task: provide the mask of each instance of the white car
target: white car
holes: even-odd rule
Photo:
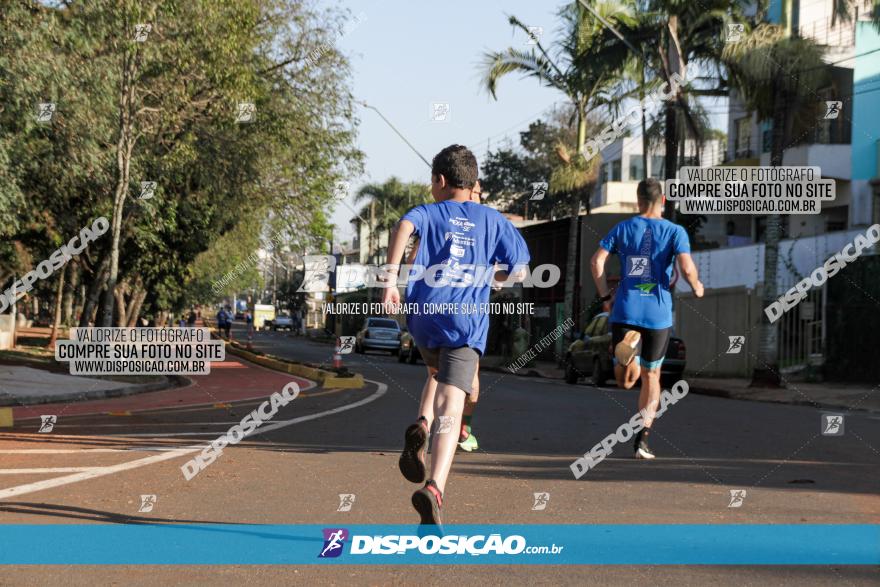
[[[275,319],[270,322],[269,325],[275,332],[281,329],[289,330],[288,331],[292,330],[293,323],[292,318],[288,313],[281,312],[276,315]]]

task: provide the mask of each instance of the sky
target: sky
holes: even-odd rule
[[[482,166],[488,147],[494,150],[509,140],[518,145],[519,133],[553,107],[567,101],[561,93],[515,73],[500,81],[495,101],[481,84],[481,63],[485,53],[513,48],[529,50],[528,35],[507,23],[511,14],[530,27],[542,27],[541,42],[545,47],[561,34],[558,11],[567,2],[560,0],[450,0],[434,3],[399,0],[318,0],[326,7],[342,7],[351,13],[350,31],[337,40],[337,47],[351,59],[352,88],[355,98],[379,109],[428,161],[441,149],[456,142],[472,148]],[[366,183],[381,183],[393,175],[405,181],[430,182],[429,168],[374,110],[358,108],[358,146],[365,155],[364,174],[349,179],[352,194]],[[351,194],[332,213],[336,242],[350,241],[354,233],[350,221],[355,214]],[[726,130],[726,99],[711,107],[714,127]],[[450,105],[446,122],[430,120],[434,103]]]
[[[517,73],[500,82],[497,102],[481,86],[480,64],[484,53],[514,47],[528,50],[527,36],[507,23],[507,15],[514,15],[530,26],[541,26],[544,30],[542,42],[558,31],[559,23],[556,13],[563,3],[552,0],[450,0],[434,3],[394,0],[349,0],[338,3],[324,2],[325,6],[342,6],[350,11],[353,18],[360,15],[361,23],[336,43],[351,61],[353,95],[379,109],[428,161],[443,147],[456,143],[470,146],[482,164],[489,143],[494,150],[508,137],[518,143],[518,134],[554,104],[564,102],[564,96],[532,79],[521,79]],[[430,182],[429,168],[374,111],[359,107],[358,147],[365,153],[364,175],[350,178],[352,193],[367,182],[381,182],[393,175],[405,181]],[[347,205],[339,205],[332,216],[337,240],[350,240],[353,233],[349,220],[355,215]],[[431,121],[432,103],[449,103],[447,122]]]

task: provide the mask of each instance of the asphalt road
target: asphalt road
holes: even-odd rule
[[[880,519],[880,418],[864,414],[847,414],[844,436],[820,435],[820,411],[806,407],[740,401],[690,394],[657,421],[651,442],[658,457],[654,462],[632,460],[629,445],[618,447],[612,456],[576,481],[568,465],[637,412],[635,392],[487,372],[482,374],[482,395],[473,423],[481,451],[458,454],[447,490],[444,515],[447,523],[623,524],[879,523]],[[258,404],[260,400],[214,402],[207,381],[205,401],[191,407],[131,410],[129,415],[109,416],[104,404],[91,415],[62,416],[53,434],[35,434],[37,420],[19,420],[13,432],[0,434],[0,518],[3,523],[157,522],[162,523],[209,522],[274,524],[406,524],[418,521],[408,501],[414,487],[400,477],[396,464],[404,428],[415,418],[425,366],[401,364],[388,353],[345,354],[345,365],[372,381],[364,390],[307,390],[275,417],[282,426],[264,430],[231,449],[189,483],[181,476],[179,451],[216,437]],[[460,567],[400,568],[382,566],[321,568],[301,567],[58,567],[6,567],[0,584],[45,584],[61,580],[71,584],[198,584],[320,581],[335,584],[392,584],[470,582],[530,584],[773,585],[878,584],[877,568],[837,566],[783,567],[761,566],[735,567]],[[293,359],[318,363],[332,361],[332,346],[277,333],[257,333],[255,348]],[[236,376],[268,394],[281,388],[285,376],[254,366],[232,364],[211,374],[213,385],[243,385]],[[121,465],[134,459],[148,463],[109,474],[44,488],[38,483],[60,476],[56,470]],[[138,513],[141,493],[158,495],[152,513]],[[338,512],[339,494],[357,495],[351,512]],[[540,512],[532,509],[536,492],[550,493],[549,506]],[[733,488],[747,491],[742,507],[728,508]],[[25,486],[22,493],[4,497],[3,490]]]

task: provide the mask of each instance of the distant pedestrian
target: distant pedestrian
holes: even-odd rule
[[[194,327],[197,319],[197,316],[193,308],[191,308],[190,312],[187,318],[187,326],[192,327]]]
[[[221,308],[217,315],[217,325],[218,331],[222,337],[223,336],[228,339],[231,326],[230,318],[226,308]]]

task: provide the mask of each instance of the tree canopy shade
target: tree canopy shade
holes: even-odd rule
[[[143,309],[154,314],[183,307],[192,293],[193,278],[208,279],[213,255],[222,253],[230,268],[251,254],[269,224],[294,248],[310,247],[325,238],[330,229],[325,215],[336,181],[360,169],[361,155],[354,146],[355,121],[352,111],[347,60],[332,44],[348,16],[336,11],[320,11],[294,0],[93,0],[49,6],[36,2],[0,0],[0,80],[0,221],[0,278],[5,286],[12,275],[26,270],[55,244],[102,214],[112,221],[113,229],[70,264],[79,277],[80,322],[121,323],[131,312],[125,307],[142,296]],[[56,111],[49,121],[39,122],[35,116],[39,103],[53,103]],[[142,182],[156,182],[152,197],[140,198]],[[102,312],[95,312],[103,294]]]

